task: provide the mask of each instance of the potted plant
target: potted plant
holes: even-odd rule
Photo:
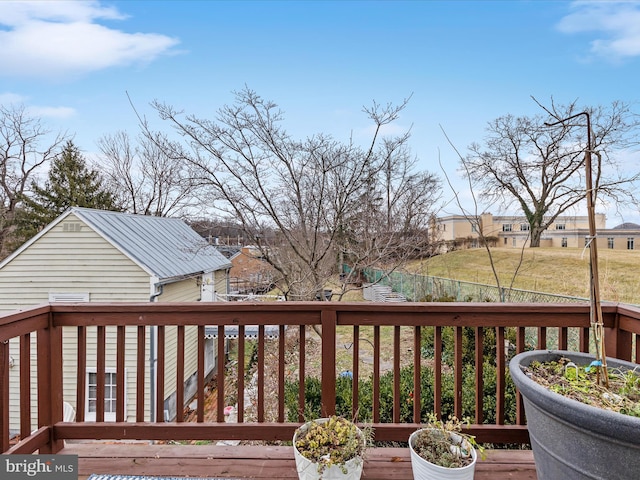
[[[598,384],[594,355],[583,353],[551,350],[545,351],[536,350],[517,354],[508,365],[514,382],[523,397],[529,432],[539,480],[564,478],[573,480],[586,479],[618,480],[634,478],[640,470],[640,386],[639,365],[611,358],[607,359],[609,382],[609,389]],[[622,388],[614,387],[614,383],[619,381],[623,384]]]
[[[627,377],[632,385],[638,385],[639,365],[606,357],[604,337],[604,325],[600,301],[595,220],[595,199],[597,192],[593,187],[591,167],[591,130],[589,113],[585,111],[546,125],[551,126],[561,124],[566,128],[567,122],[582,115],[586,116],[587,144],[585,151],[586,183],[586,196],[589,221],[589,234],[587,246],[589,250],[591,326],[595,350],[594,355],[574,352],[537,350],[518,354],[509,363],[510,375],[523,398],[538,480],[563,479],[579,480],[586,479],[619,480],[636,478],[640,469],[640,418],[613,411],[604,404],[590,405],[571,397],[571,390],[601,390],[612,402],[619,402],[627,393],[610,391],[610,373]],[[552,374],[549,367],[559,363],[562,377],[573,377],[576,383],[565,391],[569,396],[562,395],[557,388],[549,388],[561,378]],[[587,385],[577,386],[579,379],[589,373],[595,378]],[[545,372],[534,370],[540,365]]]
[[[448,479],[465,480],[473,480],[477,456],[477,450],[483,450],[477,444],[474,437],[462,432],[462,423],[457,418],[453,417],[446,421],[438,420],[435,415],[431,414],[428,423],[422,428],[412,433],[409,438],[409,445],[414,479],[421,479],[444,480]]]
[[[335,416],[313,420],[302,425],[295,432],[293,438],[294,453],[299,480],[337,479],[360,480],[364,461],[363,457],[367,446],[367,434],[354,423],[342,417]]]

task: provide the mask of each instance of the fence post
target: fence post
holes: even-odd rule
[[[324,308],[321,311],[322,352],[321,367],[322,391],[321,404],[322,402],[322,416],[327,417],[335,414],[336,400],[336,337],[337,312],[334,310],[328,310]]]

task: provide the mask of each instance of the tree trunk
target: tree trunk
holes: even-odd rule
[[[544,231],[544,229],[540,227],[536,226],[531,228],[530,244],[530,248],[536,248],[540,247],[540,242],[542,234]]]

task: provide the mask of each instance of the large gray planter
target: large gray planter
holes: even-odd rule
[[[577,365],[589,365],[595,358],[591,355],[574,352],[539,350],[518,354],[510,361],[509,368],[513,380],[523,397],[529,432],[538,476],[538,480],[578,480],[582,479],[629,480],[640,478],[640,419],[590,406],[550,391],[532,380],[523,373],[521,366],[527,366],[534,361],[543,362],[557,360],[561,355],[569,358]],[[637,364],[607,358],[608,368],[640,369]]]

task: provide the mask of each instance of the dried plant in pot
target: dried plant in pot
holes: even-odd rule
[[[453,417],[446,421],[440,420],[432,414],[424,427],[412,433],[409,439],[409,445],[414,479],[440,479],[473,480],[478,451],[483,450],[476,442],[474,437],[462,432],[462,422]]]
[[[340,479],[358,480],[361,476],[364,462],[364,455],[371,436],[371,429],[361,429],[350,420],[337,416],[313,420],[302,425],[295,431],[293,439],[294,453],[299,480],[314,480],[323,479],[327,480]]]

